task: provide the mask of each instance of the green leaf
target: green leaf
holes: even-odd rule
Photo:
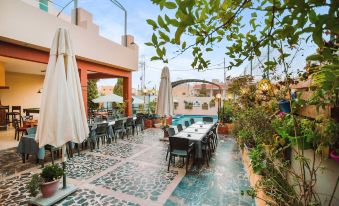
[[[157,56],[153,56],[153,58],[152,56],[150,60],[153,61],[159,60],[161,59]]]
[[[181,36],[185,31],[185,27],[178,27],[177,31],[176,29],[175,38],[175,42],[176,44],[180,44],[180,40]]]
[[[153,30],[157,29],[158,27],[155,21],[151,19],[147,19],[146,22],[153,27]]]
[[[152,41],[153,45],[157,45],[158,44],[157,37],[153,32],[152,39]]]
[[[186,47],[186,42],[185,40],[182,44],[182,49],[185,49]]]
[[[171,41],[170,40],[170,39],[164,32],[160,31],[159,30],[159,34],[162,39],[167,42]]]
[[[257,13],[253,12],[252,14],[251,12],[251,17],[257,17]]]
[[[165,2],[165,7],[168,9],[173,9],[177,8],[176,4],[173,2]]]
[[[207,53],[208,52],[213,51],[213,49],[211,48],[206,48]]]
[[[150,42],[146,42],[145,45],[148,46],[152,46],[154,45]]]

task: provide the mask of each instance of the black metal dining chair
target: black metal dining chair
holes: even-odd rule
[[[144,121],[142,116],[138,116],[135,122],[135,128],[138,135],[138,133],[139,128],[142,133],[144,129]]]
[[[203,117],[203,122],[209,123],[213,123],[213,118],[211,117]]]
[[[194,124],[195,122],[195,121],[192,117],[190,120],[190,124]]]
[[[96,142],[98,146],[99,149],[100,138],[101,139],[101,143],[104,144],[106,143],[104,142],[107,142],[109,137],[108,132],[108,123],[99,123],[101,124],[97,124],[97,126],[95,130],[95,136]]]
[[[183,129],[182,124],[178,124],[177,126],[178,132],[181,132]]]
[[[185,121],[184,123],[186,128],[190,126],[189,121]]]
[[[175,129],[171,127],[169,128],[167,128],[167,131],[170,139],[172,137],[175,135]],[[166,156],[165,160],[166,159],[167,160],[169,152],[170,152],[170,145],[168,145]]]
[[[170,137],[169,139],[170,143],[170,150],[169,154],[170,154],[168,162],[168,172],[169,170],[172,157],[182,157],[183,159],[186,158],[186,174],[188,170],[189,160],[192,154],[194,158],[194,147],[193,149],[194,143],[189,143],[189,139],[183,138],[174,137]]]
[[[115,139],[117,142],[117,137],[119,137],[119,135],[122,139],[126,133],[124,126],[124,124],[123,120],[117,120],[113,126],[113,131],[115,135],[116,138]]]
[[[134,137],[135,129],[135,124],[133,118],[129,118],[126,120],[125,127],[127,137],[127,139],[129,134],[131,131]]]

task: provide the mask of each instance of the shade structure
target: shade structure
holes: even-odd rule
[[[124,101],[123,102],[123,97],[120,96],[115,94],[110,94],[108,95],[100,96],[97,98],[92,100],[92,102],[97,103],[111,103],[109,102],[123,103]]]
[[[37,133],[35,138],[38,142],[40,147],[48,144],[57,147],[63,146],[69,141],[77,143],[83,142],[89,133],[88,125],[87,121],[79,75],[74,52],[70,37],[68,30],[59,27],[55,34],[50,52],[50,56],[43,85],[43,89],[38,124]]]
[[[132,104],[144,104],[144,101],[134,96],[132,96]]]
[[[169,68],[166,66],[165,66],[162,71],[161,76],[161,80],[158,92],[157,104],[156,111],[157,114],[163,117],[173,115],[173,103],[172,88],[170,78]]]

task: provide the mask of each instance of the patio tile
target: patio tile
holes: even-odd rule
[[[169,206],[176,205],[213,205],[217,206],[232,205],[240,205],[251,206],[256,204],[251,198],[245,196],[241,196],[240,192],[247,189],[249,185],[246,172],[242,164],[239,150],[237,145],[233,139],[229,138],[230,139],[221,139],[218,146],[216,154],[212,159],[209,168],[204,168],[198,172],[194,168],[185,176],[183,178],[167,201],[165,205]]]
[[[0,163],[1,167],[0,168],[0,176],[7,176],[15,174],[16,172],[20,172],[30,168],[32,168],[36,166],[35,160],[30,156],[29,160],[26,161],[26,163],[23,163],[20,155],[16,153],[16,148],[12,148],[4,150],[0,150]]]
[[[106,158],[105,157],[97,156],[89,154],[82,154],[79,156],[75,156],[67,161],[66,164],[66,173],[68,178],[79,179],[87,179],[105,170],[119,162],[121,162],[119,160]]]
[[[147,129],[142,132],[139,131],[138,136],[135,132],[135,136],[129,136],[129,137],[127,140],[125,137],[124,141],[131,143],[138,144],[152,145],[156,143],[159,143],[159,139],[163,136],[163,134],[162,130],[157,129],[153,128],[149,128],[151,129]]]
[[[90,183],[98,186],[102,186],[107,189],[124,193],[138,197],[144,199],[149,199],[154,201],[158,200],[158,197],[163,193],[167,186],[171,183],[178,173],[179,172],[173,171],[167,172],[166,168],[150,167],[149,165],[145,165],[129,162],[127,162],[113,171],[112,171]]]
[[[110,206],[138,206],[140,205],[129,201],[123,200],[118,199],[112,196],[104,195],[103,195],[92,190],[84,189],[80,189],[60,202],[57,203],[56,206],[70,206],[68,205],[77,206],[97,206],[101,205]]]
[[[29,173],[24,173],[18,176],[13,177],[8,179],[4,181],[0,181],[0,205],[26,205],[29,198],[30,198],[28,190],[26,187],[27,183],[31,180],[33,173],[27,172]]]
[[[107,155],[113,157],[123,158],[127,158],[139,152],[146,147],[143,145],[137,145],[133,144],[125,143],[121,141],[116,142],[118,143],[114,143],[106,145],[98,149],[94,150],[95,153],[99,153],[103,155]]]

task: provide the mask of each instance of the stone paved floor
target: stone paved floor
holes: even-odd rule
[[[163,131],[157,129],[148,129],[142,134],[137,135],[129,139],[119,140],[111,145],[101,146],[98,150],[82,152],[80,156],[76,155],[67,161],[67,180],[69,184],[77,185],[80,189],[75,193],[58,203],[59,206],[74,205],[145,205],[149,206],[156,205],[221,205],[254,205],[254,201],[240,195],[240,191],[248,186],[247,176],[242,164],[238,148],[233,139],[229,138],[221,138],[216,152],[209,168],[204,167],[199,170],[193,166],[186,176],[181,161],[176,161],[176,165],[167,172],[165,157],[167,146],[165,142],[159,141]],[[0,158],[1,168],[4,167],[12,171],[0,176],[0,205],[25,205],[29,196],[26,185],[32,175],[40,171],[40,166],[35,165],[33,159],[30,163],[23,164],[20,157],[15,155],[15,150],[0,151]],[[12,158],[4,157],[3,153]],[[3,168],[0,173],[4,173]]]

